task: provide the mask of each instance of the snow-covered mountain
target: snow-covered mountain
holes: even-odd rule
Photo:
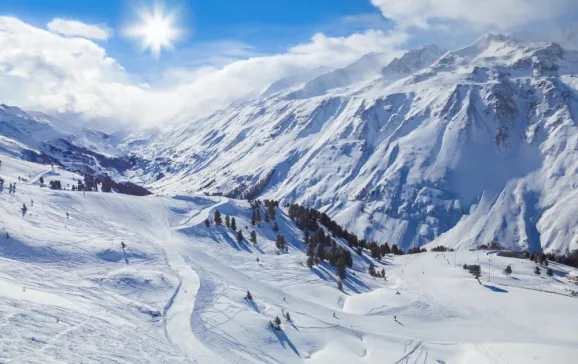
[[[566,252],[578,248],[578,130],[576,116],[578,109],[578,55],[552,43],[526,43],[503,36],[490,34],[462,49],[445,53],[433,46],[410,52],[388,64],[379,64],[377,55],[370,55],[357,62],[378,73],[378,78],[351,83],[348,70],[364,69],[355,65],[313,79],[300,89],[253,101],[221,111],[207,118],[152,133],[140,132],[126,139],[120,146],[140,159],[139,168],[130,173],[158,191],[184,191],[223,194],[236,197],[268,197],[304,204],[323,210],[351,230],[371,240],[397,242],[404,248],[434,242],[465,248],[494,241],[511,248]]]
[[[365,55],[355,62],[343,68],[322,74],[306,83],[299,89],[289,94],[288,98],[310,98],[322,95],[333,89],[342,88],[356,84],[376,78],[388,58],[390,60],[390,55],[383,53],[370,53]]]
[[[123,154],[115,147],[115,143],[108,134],[87,128],[75,126],[40,112],[27,112],[17,107],[1,104],[0,109],[0,150],[10,155],[19,156],[27,160],[63,165],[72,170],[91,173],[108,171],[121,172],[129,168],[130,164],[122,158]]]
[[[394,80],[406,77],[431,65],[441,57],[446,51],[434,45],[430,45],[409,51],[401,57],[394,59],[381,70],[383,77],[389,80]]]

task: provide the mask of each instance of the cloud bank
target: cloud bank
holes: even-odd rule
[[[484,29],[489,28],[503,30],[514,29],[532,22],[552,20],[561,15],[578,11],[576,0],[400,0],[371,0],[372,4],[380,9],[385,17],[394,21],[402,27],[409,27],[428,28],[435,23],[456,22]]]
[[[87,24],[74,20],[68,20],[59,18],[55,18],[47,24],[47,27],[51,32],[63,35],[69,37],[77,36],[89,39],[100,40],[108,40],[113,34],[112,30],[104,25],[93,25]]]
[[[408,39],[407,34],[400,31],[391,33],[370,30],[345,37],[331,37],[321,34],[314,35],[308,42],[291,47],[284,52],[272,55],[251,57],[221,66],[189,70],[167,71],[171,83],[161,86],[152,87],[141,82],[128,73],[116,60],[108,56],[105,49],[91,40],[82,38],[69,38],[53,32],[38,28],[12,17],[0,17],[0,44],[4,50],[0,55],[0,98],[3,102],[46,111],[80,114],[97,119],[109,119],[125,123],[148,124],[183,121],[192,116],[202,116],[228,105],[257,95],[277,79],[323,66],[340,67],[352,62],[368,52],[388,52],[392,58],[400,53],[399,49]]]

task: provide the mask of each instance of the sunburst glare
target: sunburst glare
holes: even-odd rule
[[[141,8],[137,9],[137,13],[139,20],[138,24],[133,25],[125,29],[126,35],[138,41],[139,45],[142,50],[150,50],[152,56],[158,58],[164,49],[173,49],[174,43],[183,35],[183,31],[176,26],[177,15],[175,10],[169,10],[161,2],[155,2],[152,8]]]

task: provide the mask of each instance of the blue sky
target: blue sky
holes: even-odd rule
[[[150,31],[159,27],[152,23],[137,29],[138,38],[127,38],[125,30],[139,19],[137,10],[152,6],[154,0],[0,0],[0,49],[10,49],[0,53],[0,102],[42,110],[83,115],[90,119],[109,119],[114,121],[158,123],[175,117],[207,113],[259,95],[274,82],[283,78],[307,74],[314,70],[344,67],[370,52],[381,52],[386,62],[417,46],[435,43],[447,49],[456,49],[469,43],[484,33],[533,30],[549,41],[550,30],[577,23],[578,9],[575,0],[331,0],[164,0],[166,8],[177,11],[176,25],[187,33],[170,50],[164,49],[157,58],[154,46],[143,52],[142,44],[167,44],[158,41],[157,36],[168,31]],[[578,39],[578,25],[569,33],[558,33],[574,42]]]
[[[329,36],[344,36],[367,29],[391,29],[394,25],[385,19],[377,8],[367,0],[251,0],[246,1],[230,0],[206,0],[172,1],[162,1],[168,9],[178,9],[179,26],[189,33],[176,44],[173,54],[167,53],[155,62],[151,62],[149,55],[136,52],[129,42],[121,37],[112,37],[105,45],[108,53],[134,72],[152,72],[172,66],[190,66],[214,61],[212,52],[224,52],[220,44],[231,42],[244,47],[245,55],[269,54],[282,51],[291,46],[307,41],[313,34],[321,32]],[[134,17],[134,10],[140,6],[151,6],[152,1],[110,0],[2,0],[0,4],[0,14],[14,16],[35,26],[42,27],[54,17],[77,20],[90,24],[105,24],[118,33]]]

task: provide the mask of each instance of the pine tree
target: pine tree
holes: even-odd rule
[[[341,280],[344,280],[346,277],[346,266],[345,261],[343,258],[339,258],[337,261],[336,266],[336,273]]]
[[[541,271],[539,267],[537,266],[536,265],[534,272],[536,275],[540,275],[541,273]]]
[[[277,223],[278,222],[275,222],[273,227],[273,231],[276,232],[280,231],[279,230],[279,227]]]
[[[286,245],[285,238],[281,235],[277,235],[276,242],[276,247],[281,251],[285,251],[286,249]]]
[[[271,219],[275,220],[275,205],[271,201],[267,207],[267,212],[270,218]]]
[[[506,276],[510,276],[508,275],[512,274],[512,269],[510,265],[509,265],[504,269],[504,273]]]
[[[481,285],[481,283],[479,280],[479,279],[481,276],[481,267],[478,265],[471,265],[469,266],[468,267],[469,271],[478,281]]]
[[[553,275],[553,271],[550,267],[549,269],[548,267],[547,272],[546,274],[550,277],[554,276]]]
[[[40,184],[43,185],[44,185],[44,178],[41,176],[39,179]]]
[[[316,249],[316,253],[315,257],[321,262],[323,262],[325,259],[325,249],[323,243],[318,243]]]
[[[235,218],[234,217],[231,219],[230,226],[231,224],[231,229],[234,231],[238,230],[237,229]]]
[[[214,220],[215,224],[219,226],[222,225],[222,221],[221,214],[219,211],[220,210],[216,210],[214,214]]]
[[[372,277],[376,275],[375,267],[373,263],[371,261],[370,264],[368,268],[368,272]]]
[[[380,247],[382,257],[388,254],[391,254],[391,250],[387,242]]]
[[[311,240],[307,246],[307,251],[306,255],[313,258],[315,255],[315,245]]]
[[[243,241],[243,237],[242,230],[239,230],[237,233],[237,242],[240,243]]]
[[[463,265],[463,269],[467,270],[468,269],[469,269],[468,265],[466,263]]]
[[[281,324],[281,321],[279,317],[277,315],[275,319],[275,323],[279,328]]]
[[[291,317],[288,311],[285,315],[286,318],[288,322],[291,322]]]
[[[227,228],[230,228],[230,218],[227,214],[225,217],[225,224]]]
[[[251,223],[254,227],[255,226],[257,221],[256,214],[256,209],[253,209],[252,212]]]
[[[253,230],[252,232],[251,230],[250,237],[250,241],[254,244],[258,243],[257,242],[257,236],[255,230]]]
[[[208,229],[210,226],[210,222],[207,218],[205,221],[205,224]]]

